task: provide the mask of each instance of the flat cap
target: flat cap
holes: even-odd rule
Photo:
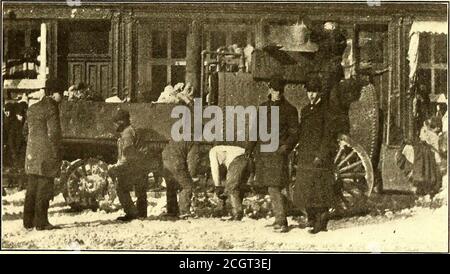
[[[113,118],[113,122],[122,121],[129,121],[130,119],[130,115],[128,111],[122,109],[118,109],[116,114],[115,114]]]

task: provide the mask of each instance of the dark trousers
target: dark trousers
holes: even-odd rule
[[[287,225],[287,216],[286,218],[287,212],[287,198],[283,195],[281,191],[283,189],[279,187],[272,186],[268,187],[268,193],[269,193],[273,209],[273,212],[275,216],[275,223],[281,225]]]
[[[143,218],[147,218],[147,174],[143,173],[141,174],[136,174],[132,176],[119,176],[118,179],[117,191],[117,195],[126,215]],[[133,189],[134,186],[135,195],[137,200],[135,205],[131,197],[130,193]]]
[[[24,207],[23,220],[23,224],[25,228],[43,227],[49,224],[48,218],[48,214],[49,202],[53,197],[53,182],[54,178],[35,175],[29,175],[27,184]]]
[[[225,186],[225,190],[230,199],[234,216],[238,216],[243,214],[242,202],[244,194],[242,188],[242,187],[247,181],[250,175],[249,160],[244,157],[246,156],[242,155],[237,157],[231,162],[229,167],[228,167]]]
[[[327,213],[329,209],[330,208],[324,207],[307,207],[306,210],[307,215],[308,223],[314,224],[319,214]]]
[[[167,213],[171,215],[176,215],[180,214],[182,215],[190,213],[191,201],[193,193],[193,182],[187,168],[177,168],[172,166],[168,163],[164,163],[164,177],[166,182],[167,190],[166,194],[167,202]],[[177,199],[177,191],[180,190],[179,195],[179,202]]]

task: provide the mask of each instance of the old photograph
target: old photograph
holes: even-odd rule
[[[447,144],[448,140],[448,1],[366,1],[130,2],[67,0],[63,1],[2,1],[2,61],[1,252],[105,252],[109,251],[184,252],[355,252],[359,253],[408,252],[449,253]]]

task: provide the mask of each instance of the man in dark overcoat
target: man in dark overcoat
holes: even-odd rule
[[[56,102],[50,97],[53,85],[55,86],[52,81],[46,81],[45,88],[35,94],[39,95],[40,100],[29,107],[27,113],[27,141],[25,165],[25,172],[28,176],[28,180],[24,205],[23,224],[25,228],[30,229],[34,227],[38,230],[47,230],[57,228],[49,223],[48,218],[49,201],[53,198],[53,190],[54,178],[59,175],[62,161],[61,154],[61,128],[59,112]]]
[[[283,94],[284,92],[285,83],[281,78],[273,77],[269,83],[269,91],[268,100],[259,106],[267,106],[267,119],[268,123],[267,128],[271,128],[271,123],[279,122],[279,148],[274,152],[261,152],[256,148],[255,155],[256,181],[260,186],[267,187],[272,204],[275,217],[275,221],[273,226],[276,231],[283,232],[288,232],[288,225],[286,216],[287,212],[287,199],[281,192],[288,184],[289,180],[288,175],[288,156],[297,143],[298,137],[298,128],[299,122],[297,109],[286,100]],[[271,107],[279,107],[279,114],[278,121],[271,121]],[[248,142],[246,149],[246,154],[251,154],[255,149],[257,142]]]
[[[167,203],[167,211],[164,217],[173,218],[179,218],[184,219],[190,216],[191,201],[193,193],[194,184],[192,178],[197,176],[200,159],[200,154],[199,145],[191,141],[175,141],[171,139],[162,152],[163,168],[163,175],[166,182],[167,192],[166,191]]]
[[[117,178],[117,195],[126,215],[117,218],[117,220],[126,222],[138,218],[147,218],[147,182],[150,164],[145,152],[145,147],[142,134],[134,128],[130,120],[130,115],[128,111],[119,108],[113,119],[116,130],[120,135],[117,142],[118,157],[116,163],[108,166],[108,172],[111,177]],[[137,200],[135,205],[129,193],[134,189]]]
[[[298,166],[297,169],[296,184],[294,190],[294,205],[300,208],[305,208],[308,219],[308,224],[313,227],[310,233],[315,233],[326,230],[328,218],[328,209],[334,205],[333,183],[334,177],[332,168],[333,166],[333,157],[336,152],[337,146],[337,132],[333,116],[329,110],[328,102],[323,97],[322,84],[318,78],[311,78],[305,86],[310,103],[301,109],[301,116],[299,132]]]

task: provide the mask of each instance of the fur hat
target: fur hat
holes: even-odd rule
[[[130,115],[128,111],[122,109],[118,109],[116,114],[115,114],[113,118],[113,122],[121,121],[125,121],[126,122],[130,120]]]

